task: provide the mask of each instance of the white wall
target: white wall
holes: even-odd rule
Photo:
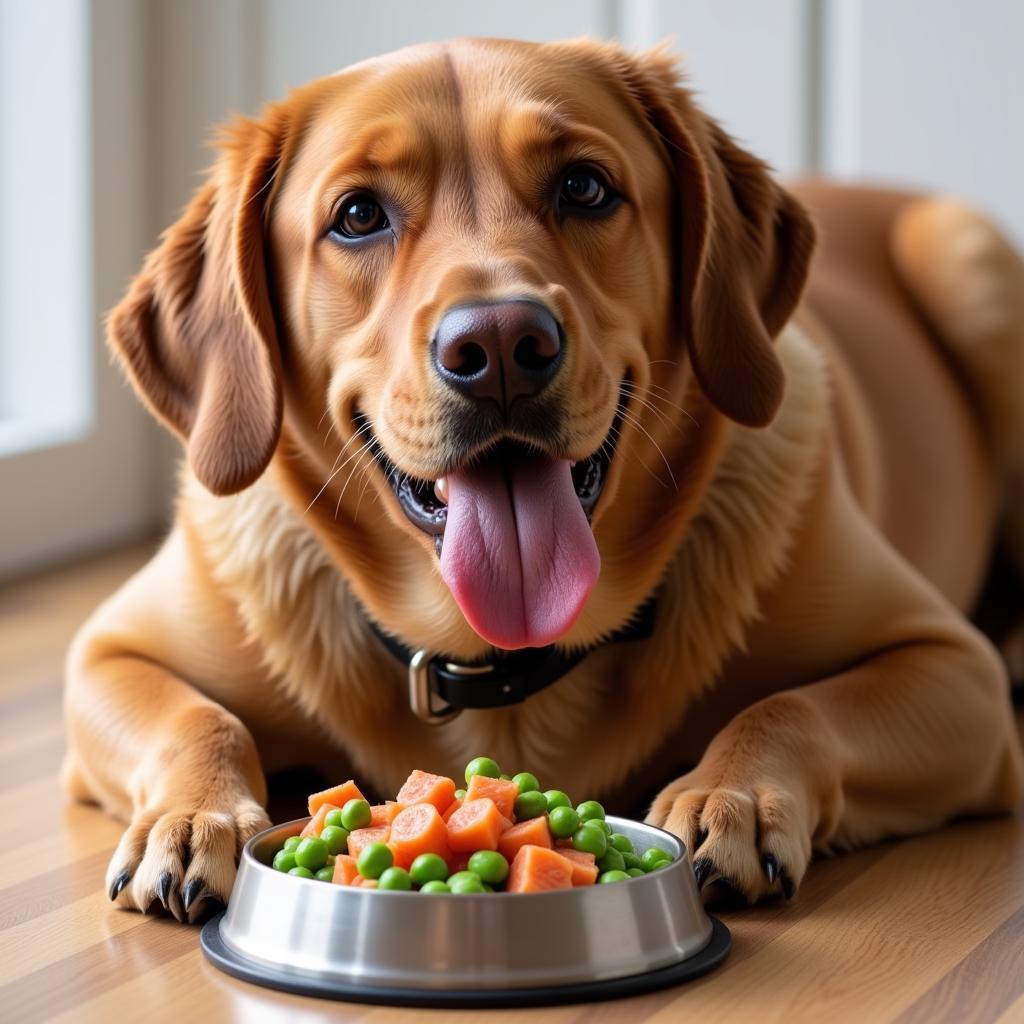
[[[745,144],[787,175],[822,169],[837,176],[948,190],[965,195],[997,215],[1024,245],[1024,148],[1020,100],[1024,89],[1024,0],[779,0],[411,0],[91,0],[92,54],[92,203],[88,252],[93,259],[90,309],[96,416],[86,441],[0,460],[0,575],[67,552],[108,542],[159,521],[169,505],[180,447],[152,425],[107,361],[98,324],[163,228],[173,221],[213,157],[206,145],[212,127],[233,112],[255,113],[263,100],[281,97],[288,88],[371,55],[417,41],[469,34],[551,39],[590,34],[641,47],[671,38],[705,107]],[[39,0],[0,0],[4,4],[34,4]]]

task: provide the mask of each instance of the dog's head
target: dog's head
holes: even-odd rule
[[[434,617],[450,651],[488,642],[505,648],[585,641],[620,625],[662,572],[700,484],[704,453],[726,418],[753,427],[770,422],[785,386],[772,343],[800,297],[813,234],[799,205],[694,105],[665,54],[630,55],[611,45],[464,41],[398,52],[319,81],[229,131],[209,179],[151,257],[110,320],[110,340],[151,409],[185,440],[193,473],[215,494],[228,494],[251,485],[274,457],[324,534],[331,533],[364,601],[384,624],[415,642],[432,642],[389,605],[398,572]],[[387,515],[361,507],[368,488]]]

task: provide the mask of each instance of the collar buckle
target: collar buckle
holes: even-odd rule
[[[408,670],[410,707],[415,715],[423,721],[432,725],[440,725],[453,720],[464,710],[447,703],[441,708],[434,707],[432,677],[435,659],[439,656],[425,647],[415,651],[410,661]],[[466,665],[445,661],[444,670],[451,675],[471,677],[488,675],[494,671],[494,666],[490,664],[476,666]]]

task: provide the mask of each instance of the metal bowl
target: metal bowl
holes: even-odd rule
[[[657,845],[674,856],[670,866],[626,882],[531,894],[424,894],[337,886],[278,873],[269,863],[286,838],[298,834],[308,818],[264,830],[245,846],[227,911],[204,925],[201,945],[216,966],[246,980],[304,994],[406,1005],[497,1006],[568,1002],[641,992],[684,980],[714,967],[729,951],[729,933],[721,923],[705,914],[684,845],[674,835],[627,819],[608,818],[615,831],[628,835],[638,852]]]

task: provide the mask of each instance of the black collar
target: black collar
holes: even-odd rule
[[[645,602],[626,625],[591,647],[570,651],[551,646],[496,653],[494,657],[468,664],[454,662],[444,656],[424,649],[414,650],[381,629],[371,618],[366,617],[374,633],[391,654],[409,669],[410,701],[413,711],[421,718],[434,724],[449,720],[464,709],[491,709],[517,704],[559,680],[593,651],[609,644],[649,638],[653,634],[657,609],[656,594]]]

